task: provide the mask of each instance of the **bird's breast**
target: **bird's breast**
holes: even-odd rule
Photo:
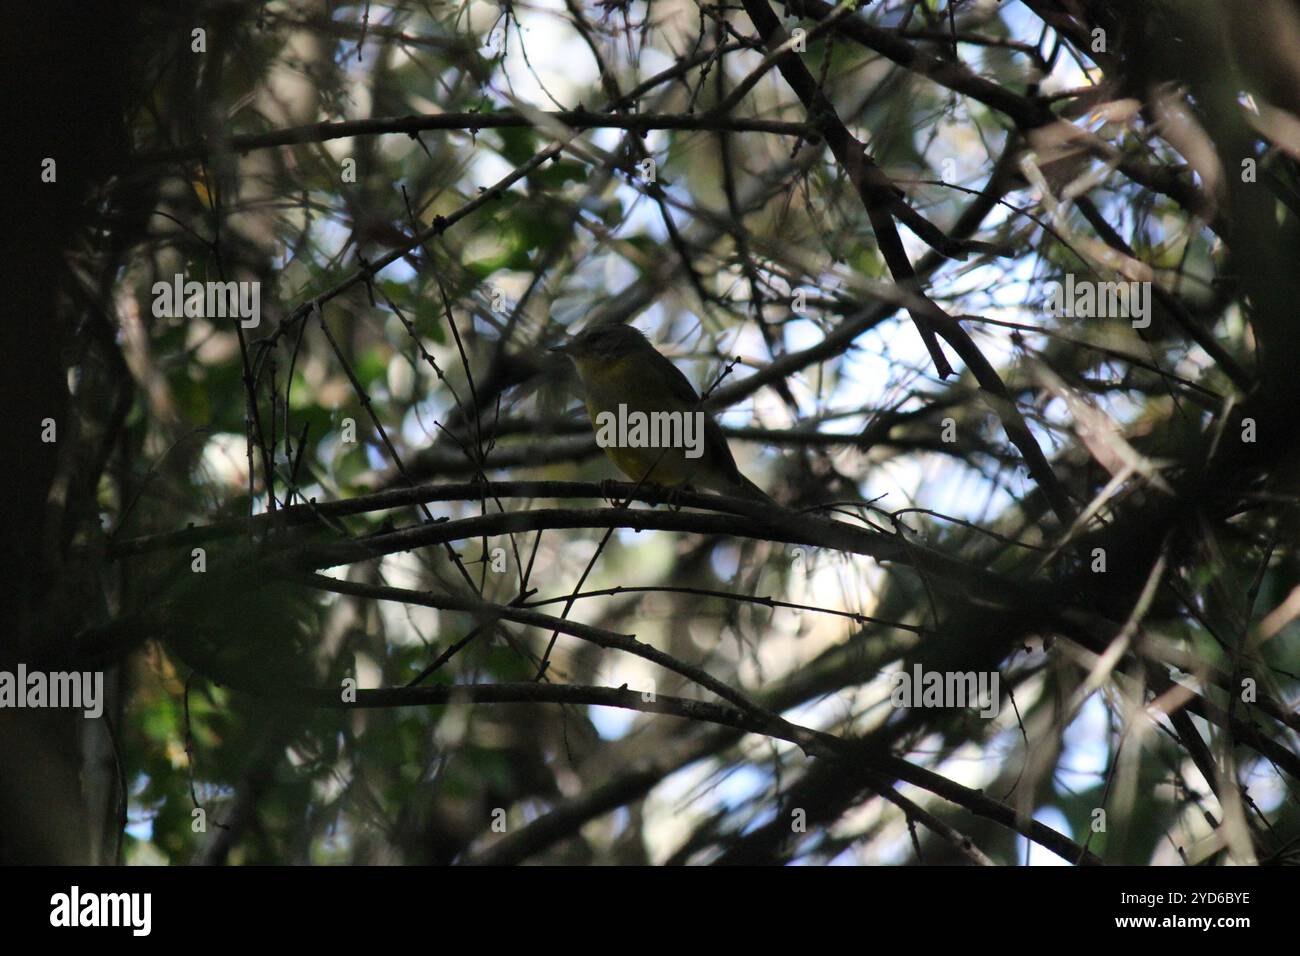
[[[602,416],[613,416],[604,424],[607,432],[610,422],[626,421],[632,412],[650,415],[656,412],[694,413],[695,409],[689,407],[674,394],[646,358],[634,357],[616,360],[581,358],[575,363],[583,380],[588,412],[593,426],[599,437],[602,432]],[[686,457],[682,447],[632,446],[617,441],[604,444],[605,453],[625,475],[636,482],[644,479],[665,485],[673,485],[692,480],[699,468],[700,462]]]
[[[581,359],[576,363],[584,385],[587,407],[594,423],[596,415],[602,412],[617,413],[619,404],[627,405],[628,409],[646,412],[661,411],[684,411],[689,409],[670,389],[646,359],[634,357],[614,360]]]

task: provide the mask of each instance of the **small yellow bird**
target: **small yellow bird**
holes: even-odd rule
[[[566,355],[576,367],[585,389],[587,408],[598,439],[611,461],[633,481],[704,489],[768,504],[776,502],[740,473],[719,425],[701,407],[701,399],[685,375],[635,328],[622,325],[602,325],[586,329],[563,345],[550,350]]]

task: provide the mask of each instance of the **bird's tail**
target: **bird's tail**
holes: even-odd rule
[[[739,483],[736,489],[737,496],[768,505],[780,507],[779,503],[741,473],[739,477]]]

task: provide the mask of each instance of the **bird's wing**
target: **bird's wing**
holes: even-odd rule
[[[687,377],[673,362],[656,350],[655,354],[663,366],[663,373],[670,391],[676,398],[694,408],[700,401],[700,397]]]
[[[705,416],[704,439],[707,459],[714,462],[730,481],[738,483],[745,481],[736,464],[724,434],[714,419],[706,411]],[[674,397],[688,404],[692,410],[700,410],[700,397],[687,377],[674,363],[656,350],[655,354],[664,366],[664,376],[670,391]]]
[[[714,462],[720,471],[731,481],[738,484],[745,482],[736,464],[725,436],[720,427],[712,417],[705,413],[704,439],[706,450],[706,460]]]

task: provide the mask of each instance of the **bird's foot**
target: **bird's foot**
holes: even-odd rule
[[[627,507],[630,501],[620,499],[620,497],[617,493],[617,488],[620,483],[614,479],[607,478],[600,481],[600,486],[602,497],[613,507]]]
[[[670,509],[674,511],[680,511],[683,506],[680,501],[681,495],[686,492],[694,492],[696,489],[686,483],[681,483],[672,486],[666,489],[667,494],[665,502]]]

